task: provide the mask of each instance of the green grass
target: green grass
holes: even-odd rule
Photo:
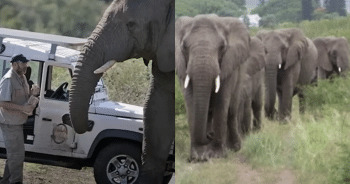
[[[109,98],[114,101],[122,102],[137,105],[143,106],[145,101],[146,95],[149,87],[151,76],[151,62],[147,68],[142,59],[131,59],[121,63],[117,63],[103,75],[103,79],[107,87],[108,91]]]
[[[348,73],[347,77],[328,80],[319,81],[318,86],[312,86],[305,88],[306,104],[306,111],[303,115],[298,112],[299,105],[297,96],[293,98],[292,121],[286,125],[280,125],[277,121],[273,121],[263,118],[263,127],[261,131],[250,135],[245,138],[242,149],[237,153],[229,152],[227,158],[221,159],[213,159],[206,163],[193,164],[186,161],[190,154],[190,136],[183,101],[181,97],[180,90],[176,90],[176,110],[177,114],[175,126],[176,130],[176,179],[177,183],[268,183],[279,183],[284,177],[283,173],[291,173],[291,183],[343,183],[350,182],[350,78]],[[310,38],[329,36],[343,36],[350,40],[350,17],[333,20],[305,21],[298,24],[292,23],[283,23],[277,28],[299,27]],[[250,35],[255,35],[260,29],[253,28]],[[246,164],[253,170],[248,172],[242,163]],[[247,173],[249,174],[249,180],[241,180]],[[238,162],[237,158],[244,158],[244,162]],[[176,89],[180,89],[177,83]]]

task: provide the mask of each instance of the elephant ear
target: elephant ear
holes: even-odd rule
[[[185,56],[184,56],[181,44],[182,44],[182,41],[187,31],[187,29],[192,22],[192,19],[194,18],[188,17],[181,17],[177,19],[175,29],[175,60],[176,72],[180,80],[180,81],[184,81],[186,76],[187,63],[186,62]]]
[[[302,31],[298,29],[290,29],[285,31],[287,32],[285,33],[289,33],[290,36],[288,38],[289,47],[287,55],[285,67],[284,68],[285,70],[292,66],[302,59],[304,54],[306,51],[309,45],[307,39],[304,35]]]
[[[158,46],[156,53],[157,61],[161,61],[157,63],[160,70],[160,71],[165,72],[170,72],[175,70],[175,63],[174,59],[175,53],[174,49],[175,23],[175,1],[172,1],[169,5],[168,13],[166,19],[167,25],[163,38]]]
[[[256,36],[256,37],[262,41],[263,41],[263,39],[265,36],[269,31],[265,30],[260,30],[260,32],[259,30]]]
[[[333,68],[328,56],[327,51],[327,45],[324,38],[316,38],[318,39],[314,39],[313,42],[316,47],[318,52],[318,56],[317,60],[318,64],[316,64],[324,70],[328,71],[332,71]]]
[[[265,68],[266,64],[265,55],[265,47],[263,43],[257,37],[253,37],[252,39],[251,37],[250,48],[250,57],[248,58],[247,65],[247,69],[246,73],[250,76],[252,76],[260,71]]]
[[[232,72],[247,60],[250,54],[249,52],[250,48],[249,49],[250,38],[249,33],[244,23],[239,20],[239,19],[231,17],[218,17],[216,20],[218,26],[218,30],[221,30],[223,35],[225,36],[227,45],[225,51],[222,56],[221,67],[220,65],[221,71],[220,77],[224,78],[228,77]]]

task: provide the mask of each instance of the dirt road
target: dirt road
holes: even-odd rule
[[[84,168],[81,170],[70,169],[59,167],[28,163],[24,163],[24,183],[27,184],[96,184],[95,180],[93,176],[93,168]],[[5,159],[0,159],[0,175],[2,177],[5,164]]]
[[[27,184],[96,184],[93,174],[93,168],[84,168],[81,170],[70,169],[59,167],[28,163],[24,163],[24,183]],[[0,175],[2,177],[5,164],[5,159],[0,159]],[[170,183],[171,184],[175,184],[175,178],[174,176]]]

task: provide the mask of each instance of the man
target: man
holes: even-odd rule
[[[28,115],[34,110],[35,106],[33,105],[27,104],[29,98],[31,94],[25,75],[28,66],[27,65],[28,60],[21,54],[17,54],[12,57],[11,61],[11,68],[3,77],[0,82],[0,127],[3,133],[3,137],[7,153],[7,159],[3,177],[0,181],[0,184],[23,184],[23,165],[25,153],[24,147],[23,124],[27,121]]]

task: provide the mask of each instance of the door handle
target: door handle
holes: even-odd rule
[[[42,118],[43,121],[50,121],[51,123],[52,119],[46,118]]]

